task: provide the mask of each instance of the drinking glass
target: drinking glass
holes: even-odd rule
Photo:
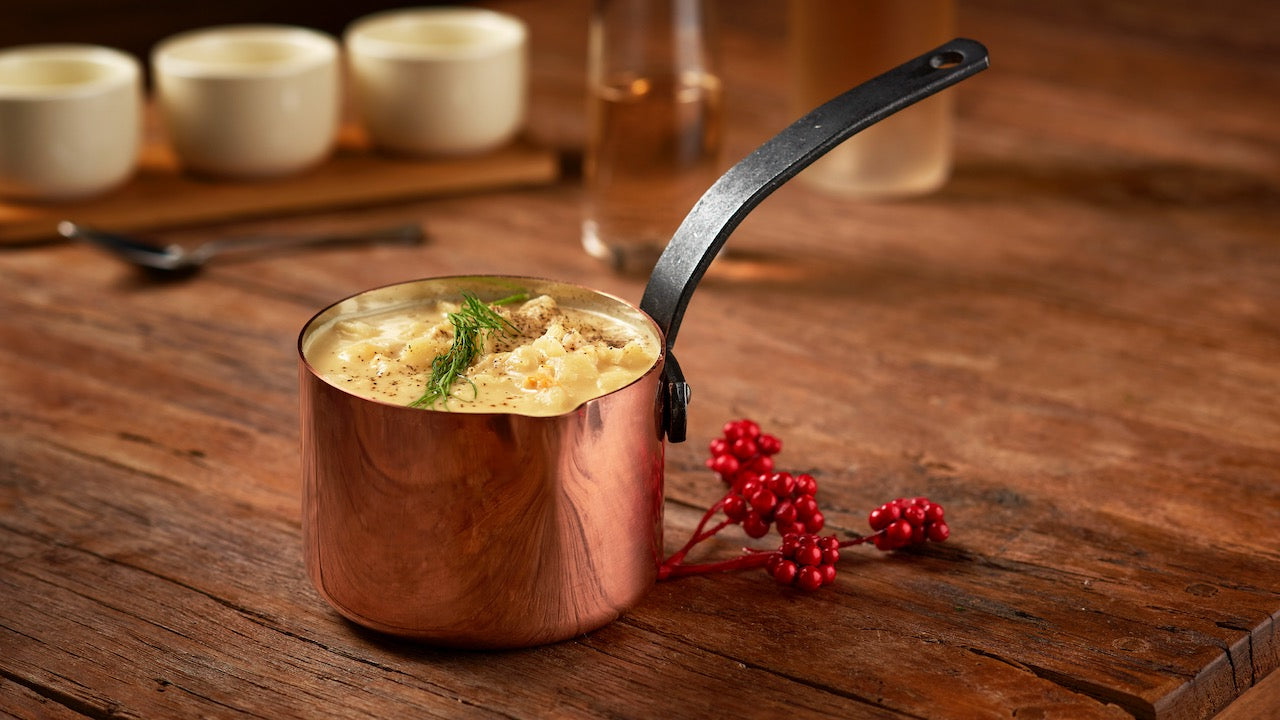
[[[585,212],[582,241],[586,251],[621,272],[647,274],[689,209],[718,176],[723,118],[721,83],[716,67],[715,28],[704,0],[595,0],[589,30],[588,94],[588,138],[585,160]]]
[[[791,111],[796,114],[830,98],[849,87],[897,66],[901,61],[955,37],[956,0],[791,0],[789,7],[790,87]],[[886,198],[915,196],[936,190],[947,181],[952,165],[952,126],[954,93],[940,93],[890,117],[845,141],[797,177],[802,183],[830,193],[849,197]]]

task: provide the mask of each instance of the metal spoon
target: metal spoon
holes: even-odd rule
[[[57,227],[59,234],[69,239],[84,241],[102,248],[131,263],[149,270],[174,273],[195,271],[214,256],[228,253],[257,251],[327,244],[346,244],[372,242],[396,242],[410,244],[421,244],[426,236],[420,224],[411,224],[353,234],[318,235],[314,236],[247,236],[214,240],[192,248],[185,248],[176,244],[158,246],[134,237],[87,227],[70,221],[60,221]]]

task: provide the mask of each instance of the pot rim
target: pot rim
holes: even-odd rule
[[[412,412],[451,413],[458,416],[476,416],[480,418],[508,415],[547,420],[568,416],[580,412],[587,406],[625,391],[643,381],[652,374],[661,373],[666,362],[667,352],[665,337],[656,321],[637,305],[610,293],[577,283],[536,276],[492,274],[467,274],[463,275],[431,276],[392,282],[358,291],[327,304],[311,316],[302,326],[297,338],[295,348],[302,367],[314,378],[350,397],[382,406]],[[658,356],[647,370],[629,383],[608,393],[587,399],[565,412],[553,415],[535,415],[513,412],[459,412],[407,406],[370,398],[351,392],[332,382],[314,367],[306,355],[303,343],[318,326],[319,320],[343,304],[362,296],[398,287],[430,282],[461,282],[468,280],[492,281],[496,280],[527,284],[549,285],[570,288],[580,293],[621,305],[633,311],[646,322],[658,344]]]

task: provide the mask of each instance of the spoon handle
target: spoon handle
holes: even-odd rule
[[[148,267],[153,267],[171,261],[176,254],[176,250],[156,245],[130,236],[87,227],[70,221],[63,220],[58,223],[57,228],[58,233],[65,238],[85,240],[111,251],[129,261]]]

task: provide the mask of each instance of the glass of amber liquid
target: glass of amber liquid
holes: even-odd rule
[[[791,112],[799,114],[954,37],[957,0],[789,0],[789,51]],[[797,180],[809,186],[841,196],[880,199],[920,195],[939,189],[950,175],[952,160],[953,93],[940,93],[900,112],[853,136],[801,173]]]
[[[718,176],[723,119],[721,84],[716,71],[716,52],[713,22],[704,0],[595,0],[589,30],[588,87],[588,133],[584,167],[585,205],[582,241],[586,251],[622,273],[648,274],[686,213]]]

